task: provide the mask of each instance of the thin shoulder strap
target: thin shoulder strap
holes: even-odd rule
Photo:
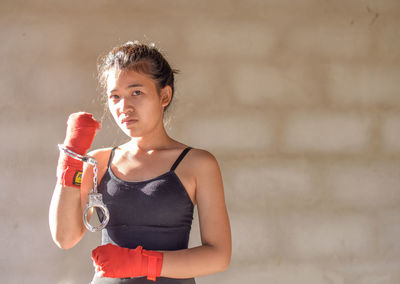
[[[118,148],[117,146],[115,147],[113,147],[111,151],[107,167],[109,168],[113,159],[114,155],[115,149]]]
[[[180,162],[184,157],[191,148],[192,150],[192,147],[187,147],[187,149],[186,147],[177,159],[171,168],[171,170],[169,171],[174,171],[179,164]]]

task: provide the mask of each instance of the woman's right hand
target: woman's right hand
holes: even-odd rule
[[[74,152],[81,155],[85,155],[90,148],[97,130],[99,129],[101,124],[93,118],[93,114],[82,112],[77,112],[70,115],[67,122],[66,136],[64,142],[64,147],[65,147]],[[57,183],[61,184],[64,186],[69,186],[80,187],[82,174],[83,162],[75,159],[69,156],[65,153],[61,152],[59,157],[57,169]]]

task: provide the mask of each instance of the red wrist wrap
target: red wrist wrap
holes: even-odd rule
[[[143,248],[142,252],[142,256],[147,257],[147,279],[149,280],[156,281],[156,277],[159,277],[161,274],[162,264],[163,258],[163,254],[159,252],[144,250]]]
[[[161,274],[163,259],[163,253],[154,251],[144,250],[141,245],[134,249],[123,248],[110,244],[106,244],[98,247],[92,251],[92,258],[96,265],[97,271],[102,271],[102,277],[121,278],[147,276],[148,280],[156,281],[156,278],[160,276]]]
[[[100,123],[95,120],[91,114],[82,112],[70,114],[67,124],[66,136],[64,142],[65,147],[74,152],[81,155],[85,155],[92,143],[97,129],[100,127]],[[83,162],[75,159],[62,152],[61,152],[59,157],[57,169],[57,182],[65,186],[69,186],[80,187],[83,166]]]

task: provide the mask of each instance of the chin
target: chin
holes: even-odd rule
[[[134,131],[129,129],[124,129],[123,132],[128,136],[132,138],[136,137],[140,137],[142,136],[138,131]]]

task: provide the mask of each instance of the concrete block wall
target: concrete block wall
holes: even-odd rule
[[[93,273],[89,252],[99,244],[99,234],[88,234],[73,250],[61,251],[52,243],[47,221],[48,208],[55,180],[55,169],[58,153],[57,145],[64,137],[66,119],[71,112],[86,110],[103,119],[103,128],[96,137],[93,148],[115,145],[127,140],[104,112],[96,82],[96,58],[115,45],[130,40],[154,41],[164,52],[173,66],[181,71],[177,78],[177,93],[168,115],[168,132],[175,138],[191,146],[207,149],[217,157],[222,171],[233,236],[233,254],[230,268],[223,273],[197,278],[197,283],[223,283],[392,284],[400,282],[400,27],[400,2],[394,0],[372,1],[367,0],[341,1],[304,0],[298,1],[227,1],[63,1],[3,1],[0,5],[0,32],[2,36],[0,73],[1,172],[0,208],[1,236],[0,272],[5,283],[89,283]],[[193,224],[190,246],[200,245],[198,219]]]

